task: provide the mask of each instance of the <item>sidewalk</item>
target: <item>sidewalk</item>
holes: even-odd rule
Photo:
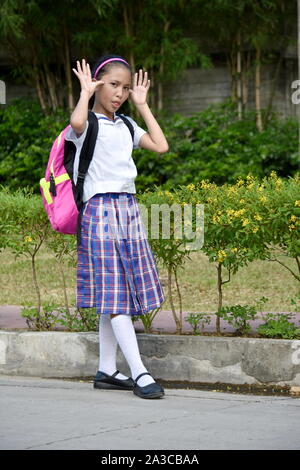
[[[26,377],[0,376],[0,399],[3,404],[0,413],[0,450],[31,450],[107,450],[126,449],[167,450],[171,449],[182,450],[235,449],[300,450],[300,420],[299,422],[300,400],[289,397],[275,397],[244,395],[188,390],[165,389],[165,398],[157,400],[145,400],[135,396],[131,391],[108,391],[94,390],[91,383]]]
[[[0,306],[0,329],[28,329],[25,318],[21,317],[21,307],[19,306],[3,305],[5,306]],[[156,316],[152,324],[153,328],[153,332],[166,333],[176,333],[176,326],[171,310],[160,310]],[[193,328],[185,319],[189,312],[183,312],[183,333],[193,333]],[[236,330],[232,326],[225,321],[221,319],[221,331],[224,333],[232,333]],[[213,314],[211,323],[205,326],[203,332],[215,332],[216,328],[215,323],[215,317]],[[259,324],[265,323],[262,319],[252,321],[248,321],[254,333]],[[144,328],[141,320],[137,320],[134,324],[137,332],[144,332]],[[294,323],[299,326],[300,324],[300,313],[295,313],[291,320]]]

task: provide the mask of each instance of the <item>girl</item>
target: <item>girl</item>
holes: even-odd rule
[[[74,142],[77,148],[74,167],[74,179],[76,184],[79,153],[89,124],[87,120],[89,101],[94,97],[92,110],[98,118],[99,128],[97,140],[92,161],[85,179],[83,199],[84,204],[81,229],[81,241],[78,248],[77,287],[77,307],[95,307],[100,316],[99,327],[99,342],[100,352],[99,369],[94,380],[94,387],[104,389],[131,390],[141,398],[158,398],[164,396],[164,390],[153,378],[142,363],[131,315],[142,315],[151,310],[160,306],[164,300],[164,294],[158,277],[157,266],[145,233],[137,201],[134,180],[137,175],[137,170],[131,155],[132,149],[140,147],[160,153],[168,152],[168,144],[161,129],[147,104],[147,95],[150,85],[147,74],[141,70],[134,75],[133,84],[131,89],[132,75],[130,65],[120,56],[110,55],[101,58],[91,72],[89,64],[83,59],[81,64],[77,60],[77,68],[72,69],[80,81],[81,89],[80,98],[71,116],[71,128],[66,138]],[[146,124],[147,132],[138,126],[135,121],[127,117],[134,129],[133,139],[125,122],[116,113],[122,104],[130,97]],[[126,377],[116,369],[116,356],[118,343],[130,368],[132,377]]]

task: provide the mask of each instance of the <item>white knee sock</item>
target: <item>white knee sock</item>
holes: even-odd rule
[[[111,325],[118,343],[130,368],[133,380],[135,380],[137,376],[144,372],[148,372],[143,364],[141,359],[138,345],[135,330],[132,322],[131,315],[121,314],[116,316],[111,319]],[[138,385],[145,386],[156,381],[149,375],[145,375],[138,380]]]
[[[117,344],[117,340],[114,334],[111,323],[111,319],[109,314],[100,314],[99,329],[99,370],[109,375],[111,375],[116,372],[117,368],[116,364]],[[129,378],[119,373],[116,378],[123,380]]]

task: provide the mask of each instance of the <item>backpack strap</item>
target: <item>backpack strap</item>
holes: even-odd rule
[[[132,139],[133,142],[134,140],[134,128],[131,122],[122,114],[120,114],[116,113],[118,117],[120,117],[126,125],[128,128],[130,132]]]
[[[98,133],[98,119],[92,111],[88,111],[88,120],[89,124],[85,138],[80,152],[79,161],[77,181],[75,188],[75,192],[74,196],[79,211],[82,204],[83,192],[84,180],[94,153],[95,146]]]
[[[83,209],[83,190],[85,177],[92,159],[96,143],[98,132],[98,120],[94,113],[89,110],[88,113],[88,120],[89,124],[86,136],[83,143],[79,158],[79,163],[77,181],[76,185],[74,189],[74,198],[79,212],[77,224],[77,242],[79,246],[81,242],[81,224]]]
[[[78,246],[81,242],[81,226],[83,203],[83,189],[85,177],[92,159],[96,143],[98,133],[99,125],[98,120],[96,116],[93,112],[89,110],[88,113],[88,120],[89,124],[86,136],[83,143],[79,158],[79,163],[77,181],[76,185],[74,189],[74,196],[77,207],[79,211],[78,221],[77,226],[77,240]],[[134,139],[134,128],[132,124],[124,115],[118,114],[128,128],[132,138],[132,142]]]

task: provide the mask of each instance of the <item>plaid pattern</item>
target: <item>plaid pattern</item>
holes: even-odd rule
[[[119,314],[142,315],[160,306],[164,301],[164,294],[158,276],[157,266],[145,232],[138,205],[135,196],[129,193],[101,193],[94,196],[85,203],[83,212],[81,230],[81,243],[78,247],[77,286],[77,306],[85,308],[96,307],[97,314]]]

